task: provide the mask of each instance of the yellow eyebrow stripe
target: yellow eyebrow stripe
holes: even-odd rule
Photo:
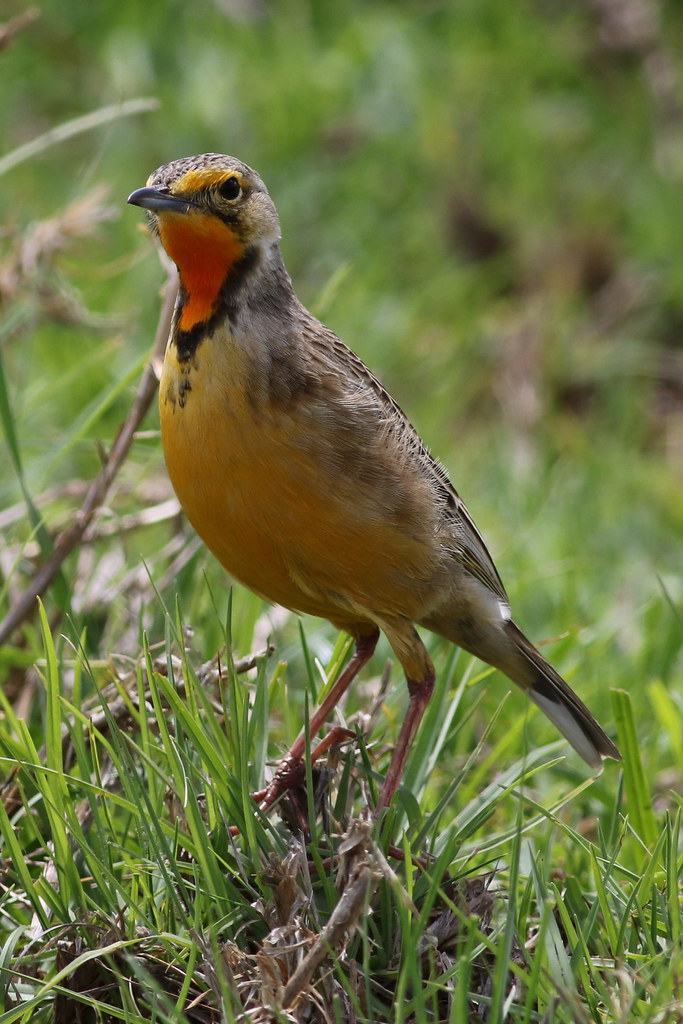
[[[214,168],[199,168],[188,171],[171,186],[172,192],[177,195],[189,195],[203,189],[221,184],[230,177],[236,177],[241,181],[240,176],[229,170]]]

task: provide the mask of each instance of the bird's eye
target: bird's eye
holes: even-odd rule
[[[229,177],[220,185],[218,191],[223,198],[227,200],[234,200],[241,194],[241,185],[236,177]]]

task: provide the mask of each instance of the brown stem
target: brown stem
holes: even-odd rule
[[[121,427],[98,476],[92,482],[82,505],[69,527],[62,532],[55,541],[54,549],[47,561],[39,568],[27,589],[10,609],[6,617],[0,624],[0,645],[8,642],[16,628],[35,613],[37,598],[43,594],[55,578],[68,555],[77,547],[105,498],[130,449],[134,436],[150,406],[158,387],[158,379],[156,365],[163,354],[168,337],[177,289],[177,279],[175,268],[169,268],[163,295],[162,307],[150,359],[143,372],[139,387],[129,413]]]

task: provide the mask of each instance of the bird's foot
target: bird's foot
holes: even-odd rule
[[[283,759],[278,767],[270,784],[264,789],[252,794],[253,799],[258,803],[261,811],[266,812],[280,799],[283,794],[291,790],[297,789],[304,785],[306,776],[306,768],[303,756],[294,755],[290,752]],[[341,726],[337,726],[332,728],[324,738],[311,750],[311,764],[315,764],[331,747],[354,738],[355,733]]]

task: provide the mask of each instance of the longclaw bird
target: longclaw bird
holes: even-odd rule
[[[354,656],[309,724],[314,737],[373,651],[381,629],[405,671],[410,699],[376,809],[388,806],[400,781],[408,752],[434,687],[435,669],[414,625],[425,626],[499,669],[527,693],[592,768],[606,757],[620,759],[619,751],[582,702],[513,622],[505,589],[481,535],[443,468],[434,460],[399,407],[360,359],[299,303],[281,257],[277,211],[258,173],[233,157],[213,153],[177,160],[158,169],[127,201],[148,211],[153,231],[179,270],[180,288],[160,384],[161,439],[170,478],[188,519],[224,567],[243,584],[272,602],[325,618],[354,637]],[[264,809],[277,799],[306,749],[302,734],[285,757],[269,789],[260,795]]]

